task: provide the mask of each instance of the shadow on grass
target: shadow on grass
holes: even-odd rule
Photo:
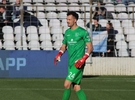
[[[96,77],[94,78],[99,77],[101,76],[97,75],[86,75],[88,76],[84,75],[83,76],[82,78],[93,78]]]

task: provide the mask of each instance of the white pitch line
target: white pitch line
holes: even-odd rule
[[[43,89],[37,88],[0,88],[0,90],[26,90],[24,91],[31,90],[36,90],[40,91],[38,90],[42,91],[40,90],[49,91],[47,90],[53,91],[51,90],[56,91],[64,91],[64,89],[49,89],[41,88]],[[85,91],[116,91],[129,92],[134,92],[135,90],[119,89],[82,89]],[[73,90],[72,88],[71,90]]]
[[[116,80],[120,81],[119,80],[121,81],[122,79],[123,81],[128,80],[133,80],[131,81],[135,80],[135,78],[82,78],[82,81],[87,81],[100,80],[113,80],[111,81]],[[1,79],[0,78],[0,82],[3,81],[1,82],[6,81],[62,81],[64,80],[54,79],[48,79],[50,80],[46,79],[24,79],[20,80],[16,79],[18,80],[14,79],[8,79],[10,80],[6,79],[7,80],[3,79],[5,80]]]

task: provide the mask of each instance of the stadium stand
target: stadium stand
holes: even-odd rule
[[[3,45],[3,48],[6,50],[15,50],[15,45],[13,41],[8,41],[10,40],[6,41],[5,41]]]
[[[40,45],[38,41],[34,40],[33,40],[29,42],[29,46],[28,44],[30,50],[40,50]]]
[[[30,26],[25,29],[24,27],[23,30],[23,39],[24,45],[23,49],[26,50],[30,49],[31,50],[51,50],[55,49],[58,50],[62,40],[63,40],[63,36],[68,28],[66,19],[67,15],[66,15],[68,11],[76,11],[79,15],[79,19],[77,23],[80,26],[88,30],[90,30],[85,26],[86,22],[89,22],[90,16],[90,11],[89,13],[90,8],[89,4],[89,0],[23,0],[24,4],[24,5],[28,6],[27,11],[37,17],[43,26],[40,27]],[[129,56],[128,51],[129,48],[131,51],[131,56],[133,56],[134,46],[133,44],[135,40],[134,38],[135,36],[135,26],[133,23],[133,14],[134,14],[135,17],[135,13],[133,13],[132,12],[133,10],[131,6],[135,6],[135,4],[129,4],[129,7],[127,7],[123,4],[114,4],[111,0],[108,2],[105,1],[107,0],[103,0],[105,6],[107,10],[108,11],[112,14],[114,19],[109,19],[99,20],[99,23],[104,27],[106,27],[106,25],[109,20],[113,23],[114,29],[118,31],[118,35],[117,33],[115,39],[116,45],[115,49],[116,48],[118,52],[118,56]],[[4,34],[4,41],[3,45],[4,49],[14,50],[16,45],[16,50],[21,50],[21,26],[18,26],[14,28],[10,26],[5,26],[1,29]],[[8,44],[10,40],[12,43],[8,45],[13,46],[10,48],[7,47],[7,42]],[[17,0],[10,0],[11,5],[12,4]],[[81,7],[67,7],[71,5],[72,6],[76,5]],[[96,1],[94,1],[92,5],[96,6],[97,4],[98,3],[94,3]],[[86,11],[84,13],[84,6],[86,7]],[[36,48],[33,47],[35,42],[36,44]],[[95,7],[92,7],[94,9],[92,9],[94,12]],[[60,5],[64,6],[66,7],[60,7],[62,6]],[[50,7],[52,6],[57,6],[55,7]],[[0,49],[1,47],[2,43],[1,45],[0,43]],[[29,47],[27,49],[26,45],[27,46]],[[16,19],[14,20],[19,20],[17,19]],[[9,35],[6,34],[11,34]]]

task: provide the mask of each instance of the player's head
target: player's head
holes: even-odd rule
[[[6,4],[6,0],[2,0],[2,3],[5,4]]]
[[[71,11],[67,13],[67,23],[69,27],[71,27],[75,25],[78,19],[78,14],[76,12],[72,11]]]
[[[97,19],[94,19],[94,25],[98,25],[99,19],[95,18]]]

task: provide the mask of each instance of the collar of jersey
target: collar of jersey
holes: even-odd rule
[[[78,29],[79,27],[79,26],[75,29],[73,30],[69,29],[72,31],[74,31]]]

